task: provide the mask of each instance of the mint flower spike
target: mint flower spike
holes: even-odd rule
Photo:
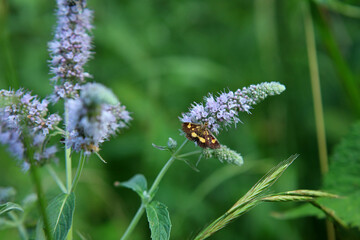
[[[121,104],[111,90],[101,84],[95,83],[86,83],[83,87],[80,93],[80,97],[76,99],[69,99],[66,104],[69,118],[68,121],[67,130],[69,134],[66,139],[68,148],[70,147],[77,152],[84,150],[87,155],[98,152],[100,144],[109,139],[110,135],[114,135],[119,130],[126,127],[132,118],[131,119],[130,114],[126,109],[126,107]]]
[[[251,85],[235,91],[223,92],[215,97],[211,94],[204,98],[205,103],[193,103],[188,113],[183,113],[180,119],[182,122],[201,123],[207,123],[207,127],[212,133],[218,134],[222,129],[234,124],[236,125],[241,120],[237,117],[239,111],[250,113],[252,106],[260,102],[269,96],[278,95],[286,89],[285,86],[277,82],[265,82],[257,85]]]
[[[230,149],[226,146],[225,145],[221,145],[220,148],[216,149],[205,148],[202,153],[202,154],[206,159],[211,158],[213,157],[218,159],[221,163],[226,162],[235,165],[240,166],[243,164],[243,160],[242,155]]]
[[[51,80],[54,84],[54,92],[50,99],[55,102],[62,98],[73,98],[78,97],[78,93],[80,89],[80,85],[84,83],[86,79],[91,77],[91,75],[84,71],[84,66],[92,55],[91,48],[91,42],[92,38],[89,34],[93,27],[91,23],[93,12],[86,8],[86,0],[77,1],[71,0],[57,0],[57,4],[58,8],[56,13],[57,17],[57,25],[54,38],[48,45],[51,59],[50,62],[50,71],[54,76]]]
[[[0,143],[8,146],[8,150],[22,165],[22,169],[25,171],[31,167],[26,155],[26,146],[31,147],[33,150],[34,155],[32,156],[35,161],[35,164],[42,165],[49,159],[53,157],[57,150],[55,146],[45,147],[46,144],[50,136],[50,132],[56,128],[61,119],[58,114],[48,114],[48,108],[47,110],[48,100],[39,101],[36,96],[32,96],[31,94],[21,89],[16,91],[0,90]],[[30,143],[25,144],[26,138],[31,139]]]

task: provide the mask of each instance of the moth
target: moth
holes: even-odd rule
[[[220,148],[220,143],[207,127],[207,123],[203,124],[200,124],[188,122],[184,122],[183,124],[182,122],[182,129],[188,139],[197,143],[197,145],[203,148],[208,148],[215,149]]]

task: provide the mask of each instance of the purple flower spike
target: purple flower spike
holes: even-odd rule
[[[204,98],[206,104],[200,103],[193,103],[188,113],[183,113],[180,119],[183,122],[202,123],[206,123],[209,130],[216,134],[223,128],[239,122],[238,111],[250,113],[252,106],[263,100],[268,96],[278,95],[285,90],[285,86],[277,82],[272,82],[268,83],[266,82],[256,85],[251,85],[247,88],[239,89],[234,92],[230,91],[221,93],[216,97],[210,94]]]
[[[86,79],[92,76],[84,71],[84,67],[91,55],[91,42],[92,38],[89,34],[94,26],[91,25],[92,17],[92,11],[86,8],[86,0],[79,1],[57,0],[58,9],[57,12],[57,26],[55,32],[54,40],[49,42],[50,62],[50,72],[55,75],[51,80],[54,84],[54,92],[51,100],[55,102],[62,98],[73,98],[78,97],[78,92],[80,89],[80,85],[85,82]]]
[[[8,146],[9,152],[20,161],[21,161],[23,170],[29,169],[30,165],[28,157],[26,153],[26,146],[31,147],[33,150],[35,163],[41,165],[54,156],[56,152],[56,146],[45,147],[51,130],[52,132],[61,120],[60,116],[56,114],[49,115],[47,107],[49,101],[45,100],[39,101],[37,97],[25,92],[22,90],[15,91],[0,90],[0,97],[1,101],[0,110],[0,143]],[[25,144],[27,139],[31,140]]]
[[[126,109],[118,100],[111,90],[98,83],[88,83],[84,85],[79,98],[75,99],[71,99],[67,101],[67,107],[69,119],[68,121],[67,130],[69,134],[66,145],[77,152],[84,150],[86,154],[99,151],[99,145],[104,141],[109,139],[110,135],[114,135],[119,129],[125,128],[132,118]]]

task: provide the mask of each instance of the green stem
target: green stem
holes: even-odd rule
[[[154,193],[156,192],[158,186],[165,174],[176,159],[177,155],[180,151],[185,145],[188,141],[187,138],[178,149],[172,154],[170,158],[161,170],[154,181],[148,193],[150,197],[147,203],[142,203],[125,232],[123,236],[122,235],[121,240],[123,240],[127,239],[134,229],[142,216],[145,210],[146,204],[150,203],[154,197]]]
[[[199,154],[203,151],[193,151],[188,153],[182,154],[177,156],[177,158],[181,158],[186,157],[197,154]]]
[[[83,170],[83,168],[87,158],[85,155],[86,154],[81,153],[80,156],[78,167],[73,181],[72,186],[71,192],[75,192],[74,191],[80,178],[81,174]]]
[[[66,185],[67,193],[69,193],[71,192],[72,184],[72,164],[70,155],[71,153],[71,149],[67,148],[66,148],[65,152],[65,156],[66,174]]]
[[[308,54],[309,67],[314,105],[314,111],[316,127],[319,155],[320,166],[322,175],[325,175],[328,171],[328,159],[326,141],[326,135],[324,123],[323,108],[322,104],[319,71],[316,48],[314,29],[313,19],[307,3],[304,6],[304,22],[306,42]],[[328,240],[335,240],[336,237],[333,224],[331,224],[327,219],[326,223],[327,235]]]
[[[124,240],[128,238],[128,237],[132,232],[136,226],[143,214],[145,210],[145,204],[142,203],[138,210],[137,211],[131,222],[123,235],[121,239],[122,240]]]
[[[153,195],[157,188],[160,182],[165,174],[172,164],[176,159],[176,157],[178,153],[185,145],[188,141],[187,138],[178,149],[173,153],[171,157],[159,173],[151,187],[149,191],[150,199],[149,201],[150,203],[154,196]]]
[[[48,165],[47,163],[46,167],[49,173],[56,183],[63,193],[67,193],[67,190],[63,183],[54,170],[49,163]]]
[[[41,215],[42,215],[43,220],[44,224],[44,229],[47,239],[52,240],[52,234],[51,236],[50,226],[46,210],[46,205],[43,191],[41,183],[38,172],[38,167],[33,165],[35,164],[31,164],[30,171],[30,175],[31,173],[32,180],[35,186],[36,192],[38,197],[38,201]],[[33,163],[32,159],[31,162]]]
[[[65,141],[65,159],[66,179],[66,189],[68,194],[70,194],[72,189],[72,169],[71,152],[71,148],[67,145],[67,141]],[[65,138],[66,138],[70,137],[68,135],[69,133],[67,131],[68,120],[69,118],[67,109],[66,105],[67,105],[65,100],[64,109],[65,113]],[[72,221],[70,229],[67,235],[67,240],[72,240],[73,238],[73,233],[72,229],[73,227],[73,223]]]

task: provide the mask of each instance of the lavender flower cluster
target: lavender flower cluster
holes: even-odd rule
[[[67,130],[69,134],[66,140],[66,146],[69,147],[78,152],[84,150],[86,155],[99,150],[99,145],[120,129],[126,127],[131,119],[129,112],[126,110],[125,106],[121,105],[114,94],[108,89],[102,85],[97,83],[88,83],[83,86],[80,95],[80,97],[75,99],[69,99],[66,106],[68,113],[68,121]]]
[[[56,146],[45,147],[46,140],[50,133],[58,124],[61,120],[60,116],[56,114],[48,115],[48,101],[46,100],[39,101],[36,96],[32,96],[31,94],[22,90],[12,91],[0,90],[0,97],[1,101],[0,110],[0,143],[8,146],[9,152],[20,161],[22,161],[22,169],[27,170],[30,168],[29,157],[33,158],[37,164],[43,164],[45,160],[53,157],[56,152]],[[27,149],[26,147],[32,147],[34,155],[32,156],[28,156]]]
[[[91,77],[91,75],[84,71],[84,67],[91,55],[91,38],[89,33],[93,27],[91,23],[92,19],[92,11],[86,8],[86,0],[75,1],[77,4],[72,4],[74,1],[64,0],[57,0],[58,9],[57,12],[57,17],[58,17],[54,40],[49,43],[51,73],[55,75],[51,80],[54,84],[54,93],[51,99],[55,102],[62,98],[72,98],[77,97],[80,89],[80,85],[85,82],[85,79]]]
[[[193,103],[188,113],[183,113],[180,119],[182,122],[203,123],[207,123],[209,130],[217,134],[224,127],[241,122],[237,115],[240,111],[249,113],[252,106],[263,100],[268,96],[277,95],[281,93],[285,90],[285,86],[277,82],[265,82],[257,85],[250,85],[249,87],[245,87],[234,92],[232,91],[220,93],[220,95],[216,97],[210,94],[204,98],[206,104],[200,103]]]

